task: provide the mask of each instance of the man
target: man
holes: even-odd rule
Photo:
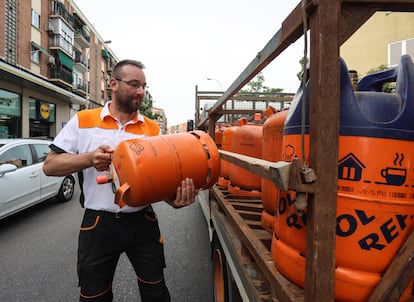
[[[43,169],[46,175],[61,176],[79,171],[81,191],[81,202],[85,208],[85,212],[80,230],[78,252],[78,272],[80,291],[80,301],[113,301],[112,282],[120,254],[125,252],[135,270],[142,301],[170,301],[170,296],[163,277],[163,270],[165,266],[163,243],[156,216],[151,206],[141,207],[125,206],[121,208],[115,203],[111,184],[97,185],[95,177],[107,171],[110,163],[110,154],[118,143],[124,140],[159,135],[161,130],[156,123],[139,113],[138,109],[145,94],[146,79],[143,71],[144,65],[140,62],[132,60],[124,60],[117,63],[113,71],[110,83],[113,99],[102,108],[81,111],[70,120],[56,137],[51,146],[51,150],[44,163]],[[190,205],[195,201],[196,190],[191,179],[185,179],[178,188],[175,200],[167,200],[169,204],[177,208]]]

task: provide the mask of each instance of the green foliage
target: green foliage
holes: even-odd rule
[[[297,73],[297,77],[301,83],[302,80],[302,75],[303,75],[305,70],[304,66],[308,66],[307,65],[309,61],[310,60],[306,57],[302,57],[299,62],[301,67],[301,68],[300,72]]]
[[[151,94],[147,93],[146,94],[142,102],[141,102],[139,110],[141,114],[142,114],[153,120],[155,120],[161,115],[157,114],[152,113],[153,101]]]
[[[385,92],[390,93],[395,92],[396,84],[395,82],[388,82],[383,84],[382,91]],[[376,73],[382,71],[383,71],[389,68],[386,64],[382,64],[375,68],[370,69],[367,73],[367,75],[370,74]]]
[[[239,94],[256,92],[271,93],[280,93],[284,90],[281,88],[270,88],[264,85],[265,79],[262,73],[263,72],[259,72],[254,79],[250,81],[247,85],[247,89],[240,89]]]
[[[388,69],[388,66],[385,64],[381,64],[383,65],[379,65],[378,67],[370,69],[367,73],[368,74],[370,74],[381,71]]]
[[[262,92],[271,93],[275,93],[273,94],[281,93],[283,92],[283,88],[269,88],[265,91]]]

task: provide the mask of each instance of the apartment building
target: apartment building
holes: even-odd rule
[[[349,68],[357,71],[360,78],[371,70],[383,65],[390,67],[398,65],[400,58],[403,54],[409,54],[414,60],[414,14],[405,12],[389,12],[377,12],[360,27],[341,47],[340,53]]]
[[[155,116],[155,120],[159,126],[163,135],[167,133],[167,120],[164,109],[153,107],[151,109],[152,112]]]
[[[109,85],[110,73],[118,59],[108,46],[110,41],[102,39],[73,1],[63,0],[0,0],[0,29],[4,34],[0,36],[0,138],[13,137],[55,136],[70,118],[74,114],[79,110],[103,105],[110,96]]]

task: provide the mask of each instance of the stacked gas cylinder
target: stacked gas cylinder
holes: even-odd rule
[[[353,89],[346,64],[341,59],[340,126],[338,158],[338,181],[336,241],[335,296],[336,301],[365,301],[375,287],[414,227],[414,122],[414,65],[410,57],[404,55],[398,68],[366,76],[359,83],[357,91]],[[296,193],[292,191],[281,191],[271,182],[222,160],[218,185],[226,187],[232,195],[261,197],[263,208],[261,219],[263,229],[272,234],[271,251],[276,268],[291,281],[302,287],[305,283],[306,238],[306,211],[299,211],[295,206]],[[221,149],[274,162],[281,161],[291,161],[294,157],[309,159],[309,98],[303,107],[303,91],[300,87],[288,111],[277,111],[270,107],[265,110],[266,121],[262,124],[249,123],[242,119],[239,124],[216,129],[221,141]],[[393,94],[376,90],[386,82],[396,82],[396,90]],[[408,301],[413,287],[411,283],[399,301]],[[305,126],[302,125],[302,109],[306,107]],[[305,88],[308,92],[309,81]]]

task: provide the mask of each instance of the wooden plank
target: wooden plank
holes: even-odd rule
[[[226,199],[231,200],[232,203],[239,203],[243,204],[247,206],[250,205],[254,206],[259,205],[263,204],[262,203],[261,199],[257,199],[257,197],[253,197],[245,196],[243,199],[243,196],[230,195],[226,195]]]
[[[237,210],[238,215],[239,215],[244,219],[250,221],[261,221],[261,213],[256,212],[252,211],[243,211]]]
[[[272,238],[272,234],[271,234],[263,229],[263,228],[259,229],[253,229],[253,231],[255,235],[259,240],[264,241],[270,241]]]
[[[397,301],[410,282],[413,282],[414,276],[414,229],[411,233],[391,264],[383,275],[382,279],[371,294],[367,302],[374,302]]]
[[[276,162],[272,162],[256,158],[230,152],[229,151],[219,150],[220,156],[221,158],[249,171],[254,173],[271,181],[274,182],[277,187],[285,191],[289,190],[288,189],[290,169],[291,163],[282,161]]]
[[[212,202],[212,218],[216,226],[216,231],[221,238],[221,244],[227,247],[228,255],[226,253],[227,261],[232,263],[242,284],[244,289],[242,295],[244,298],[246,293],[248,301],[262,301],[260,292],[256,288],[250,273],[245,269],[251,262],[250,257],[243,256],[243,246],[238,234],[232,225],[231,220],[228,219],[227,215],[221,211],[222,208],[216,202]]]
[[[375,8],[371,6],[360,6],[356,7],[355,5],[347,3],[349,4],[342,5],[341,12],[340,35],[340,41],[341,45],[362,25],[376,12]]]
[[[277,188],[284,191],[291,190],[300,192],[313,193],[315,190],[315,182],[308,183],[304,183],[301,174],[303,166],[298,159],[295,159],[291,162],[287,162],[283,161],[273,162],[223,150],[219,150],[220,157],[225,160],[246,170],[269,180],[273,182]]]
[[[237,210],[251,211],[255,212],[260,213],[263,211],[263,207],[261,203],[260,204],[258,203],[253,204],[249,203],[232,202],[233,207]]]
[[[233,194],[229,192],[227,187],[220,187],[220,188],[222,192],[226,197],[228,199],[232,201],[233,202],[237,202],[249,204],[253,204],[260,203],[261,201],[261,197],[252,195],[254,196],[241,195]]]
[[[248,226],[242,217],[234,209],[229,201],[225,198],[221,191],[217,186],[213,186],[210,190],[218,203],[220,204],[220,208],[224,211],[228,221],[236,232],[239,239],[247,250],[259,268],[270,287],[271,287],[274,301],[289,302],[298,302],[303,301],[303,289],[293,284],[277,271],[270,252],[264,245],[262,241],[256,236],[256,232],[248,227]]]
[[[397,0],[393,1],[387,0],[374,0],[376,1],[370,0],[342,0],[340,1],[344,4],[352,4],[356,5],[360,7],[365,5],[366,6],[370,6],[375,8],[375,10],[380,11],[395,11],[414,12],[414,4],[413,0]]]
[[[209,118],[217,118],[217,113],[221,108],[223,104],[242,88],[275,58],[281,53],[291,44],[295,42],[302,34],[301,4],[299,3],[289,16],[284,20],[280,29],[257,55],[239,76],[223,94],[210,110],[212,116]],[[197,126],[199,128],[203,128],[207,122],[207,118],[201,121]],[[306,5],[309,9],[314,5],[313,1],[308,0]]]
[[[238,114],[247,115],[253,115],[256,113],[263,113],[263,107],[267,108],[270,104],[279,103],[281,108],[285,108],[285,103],[292,101],[294,94],[292,93],[264,93],[250,93],[238,94],[232,97],[226,101],[226,110],[221,107],[215,112],[219,116],[228,115],[232,115],[232,122],[234,122],[234,115]],[[195,121],[198,129],[206,127],[199,125],[200,121],[200,112],[201,100],[212,100],[216,101],[222,96],[222,92],[203,91],[199,91],[196,85],[196,110]],[[249,101],[249,103],[253,105],[252,109],[237,108],[238,104],[234,103],[238,101]],[[260,103],[260,110],[255,107],[256,103]]]
[[[305,286],[305,301],[334,301],[335,236],[336,224],[337,177],[339,116],[339,36],[340,2],[329,0],[319,0],[319,5],[313,14],[309,17],[310,27],[310,43],[312,47],[310,53],[310,98],[309,102],[310,136],[309,166],[313,168],[317,175],[317,189],[315,194],[310,194],[307,221],[306,261]]]
[[[251,229],[256,230],[263,230],[263,226],[261,222],[262,221],[249,221],[247,222],[246,222],[249,226]]]
[[[294,94],[292,93],[284,93],[276,95],[272,94],[270,95],[266,95],[266,93],[261,93],[257,95],[244,95],[242,94],[233,96],[227,101],[233,101],[231,100],[238,101],[236,100],[247,101],[253,101],[269,103],[270,102],[281,102],[292,101]],[[222,94],[218,95],[198,95],[198,100],[217,100],[221,95]],[[203,92],[199,92],[197,93],[201,93]]]

